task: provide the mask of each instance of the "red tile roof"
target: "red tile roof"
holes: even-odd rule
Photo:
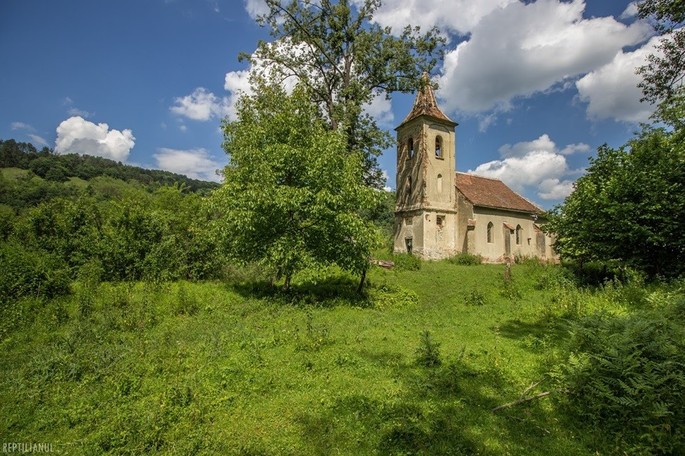
[[[470,174],[461,173],[457,172],[455,184],[458,190],[475,206],[526,212],[539,214],[543,211],[538,207],[506,186],[502,181],[478,176]]]
[[[446,116],[438,107],[428,74],[424,73],[422,80],[423,86],[417,94],[412,110],[405,118],[397,128],[398,128],[409,121],[421,116],[427,116],[450,123],[454,126],[458,125]]]

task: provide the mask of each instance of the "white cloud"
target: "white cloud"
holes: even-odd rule
[[[172,172],[182,174],[195,179],[215,181],[220,181],[220,176],[215,172],[225,166],[227,160],[221,161],[210,155],[206,149],[202,148],[186,150],[181,150],[166,148],[160,148],[154,156],[157,162],[158,167]]]
[[[269,9],[267,5],[265,0],[245,0],[244,3],[245,8],[249,15],[254,19],[261,15],[269,13]]]
[[[79,116],[74,116],[60,123],[56,130],[57,134],[55,152],[59,154],[72,153],[100,156],[118,161],[126,161],[129,154],[135,143],[135,138],[129,128],[122,131],[112,129],[105,123],[95,124],[85,120]]]
[[[207,121],[213,118],[222,117],[229,114],[229,100],[225,97],[221,98],[208,91],[202,87],[198,87],[189,95],[175,99],[175,105],[169,109],[174,113],[194,120],[203,121]]]
[[[638,67],[647,63],[647,56],[656,52],[655,46],[659,42],[659,37],[653,37],[647,44],[632,52],[619,51],[610,62],[586,75],[576,82],[580,100],[588,104],[587,109],[587,116],[593,119],[600,119],[611,118],[628,122],[644,122],[648,120],[654,109],[652,105],[640,102],[643,93],[637,86],[641,79],[635,72]]]
[[[472,173],[501,180],[516,191],[522,192],[530,188],[534,188],[539,197],[546,200],[559,200],[569,195],[572,189],[573,181],[570,176],[578,173],[569,169],[565,156],[577,152],[584,152],[590,149],[588,145],[582,143],[566,145],[561,151],[546,133],[531,141],[520,142],[513,145],[506,144],[498,149],[502,160],[494,160],[480,165],[474,170],[468,170]]]
[[[635,2],[631,2],[619,17],[621,19],[629,19],[638,15],[638,10],[637,3]]]
[[[565,180],[561,181],[557,178],[543,180],[538,187],[538,196],[545,200],[560,200],[565,198],[571,194],[574,188],[574,181],[570,180]]]
[[[363,108],[366,113],[373,117],[377,121],[379,125],[386,126],[392,126],[394,119],[391,100],[384,95],[377,94],[370,103],[366,104]]]
[[[72,107],[66,112],[71,116],[79,116],[84,118],[88,118],[92,116],[94,114],[87,111]]]
[[[374,20],[384,26],[391,26],[396,33],[408,25],[419,26],[426,31],[436,25],[442,30],[464,35],[468,33],[486,16],[496,9],[500,9],[518,0],[452,0],[448,1],[440,0],[385,0],[374,16]],[[357,5],[361,4],[364,0],[354,0]]]
[[[12,130],[22,130],[35,131],[35,130],[31,125],[21,122],[12,122],[10,126]]]
[[[42,137],[38,135],[32,134],[28,134],[29,137],[35,145],[47,147],[49,147],[49,145],[47,141]]]
[[[474,26],[470,37],[445,56],[438,95],[445,100],[447,111],[459,110],[474,113],[493,110],[507,111],[516,97],[524,97],[558,88],[564,90],[564,82],[608,63],[623,47],[637,44],[646,39],[651,29],[641,21],[627,26],[610,17],[586,19],[582,17],[585,6],[584,0],[561,2],[557,0],[539,0],[533,3],[512,2],[503,8],[495,8]]]

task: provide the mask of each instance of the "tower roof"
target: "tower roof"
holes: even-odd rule
[[[420,116],[427,116],[450,124],[455,127],[457,123],[448,118],[439,108],[431,85],[429,76],[427,72],[424,72],[422,79],[422,84],[421,88],[417,94],[411,111],[400,124],[396,129],[408,122]]]

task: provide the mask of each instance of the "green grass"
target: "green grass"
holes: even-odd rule
[[[0,342],[0,434],[4,442],[51,442],[62,454],[314,454],[386,454],[589,455],[602,448],[603,440],[580,429],[557,412],[553,396],[492,413],[492,408],[518,399],[532,383],[531,395],[551,387],[548,374],[559,361],[559,348],[567,336],[562,318],[584,309],[610,305],[603,296],[560,297],[553,269],[532,264],[512,265],[512,283],[505,283],[503,265],[457,265],[446,262],[423,263],[419,271],[372,269],[366,297],[354,295],[355,281],[333,275],[304,275],[288,295],[264,285],[231,285],[216,283],[75,285],[75,295],[41,305],[27,301],[21,304],[38,310]],[[427,330],[441,363],[426,367],[416,360]],[[469,302],[475,296],[483,297],[476,306]]]

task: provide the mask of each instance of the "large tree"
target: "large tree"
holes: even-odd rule
[[[285,288],[289,287],[293,275],[306,267],[333,264],[362,276],[361,289],[372,249],[376,247],[379,239],[377,228],[360,214],[377,206],[380,192],[365,185],[362,179],[362,158],[360,152],[350,153],[346,150],[346,136],[341,131],[331,131],[321,119],[316,105],[311,102],[311,95],[304,85],[297,86],[289,96],[278,85],[261,86],[254,96],[244,97],[239,101],[237,120],[224,124],[225,140],[224,147],[231,160],[225,170],[225,183],[210,199],[215,213],[220,214],[217,222],[218,234],[231,258],[243,263],[257,262],[273,270],[277,276],[285,279]]]
[[[640,269],[651,275],[677,276],[685,271],[685,146],[677,134],[659,129],[646,129],[643,133],[618,150],[603,145],[585,174],[576,183],[574,192],[554,212],[548,227],[557,237],[555,247],[562,257],[584,261],[588,260],[613,261]]]
[[[260,42],[254,54],[241,56],[251,59],[256,76],[278,81],[290,77],[307,87],[312,99],[318,106],[329,129],[344,131],[348,153],[363,153],[366,181],[371,184],[382,185],[376,159],[380,152],[391,145],[390,135],[378,127],[373,117],[364,112],[364,106],[370,104],[376,96],[386,96],[395,91],[406,92],[415,90],[421,82],[420,75],[425,71],[431,71],[442,56],[444,40],[435,28],[422,35],[418,28],[407,27],[396,37],[390,28],[384,28],[373,22],[373,14],[380,6],[380,0],[266,0],[270,12],[258,19],[261,24],[270,28],[274,42]]]
[[[683,127],[683,119],[685,119],[685,90],[682,85],[685,78],[685,31],[682,26],[685,22],[685,3],[681,0],[645,0],[638,4],[638,8],[640,17],[650,19],[656,31],[662,35],[657,48],[658,52],[648,56],[648,63],[637,70],[643,79],[639,85],[643,92],[642,101],[647,101],[657,106],[653,117],[657,120],[678,128]]]

